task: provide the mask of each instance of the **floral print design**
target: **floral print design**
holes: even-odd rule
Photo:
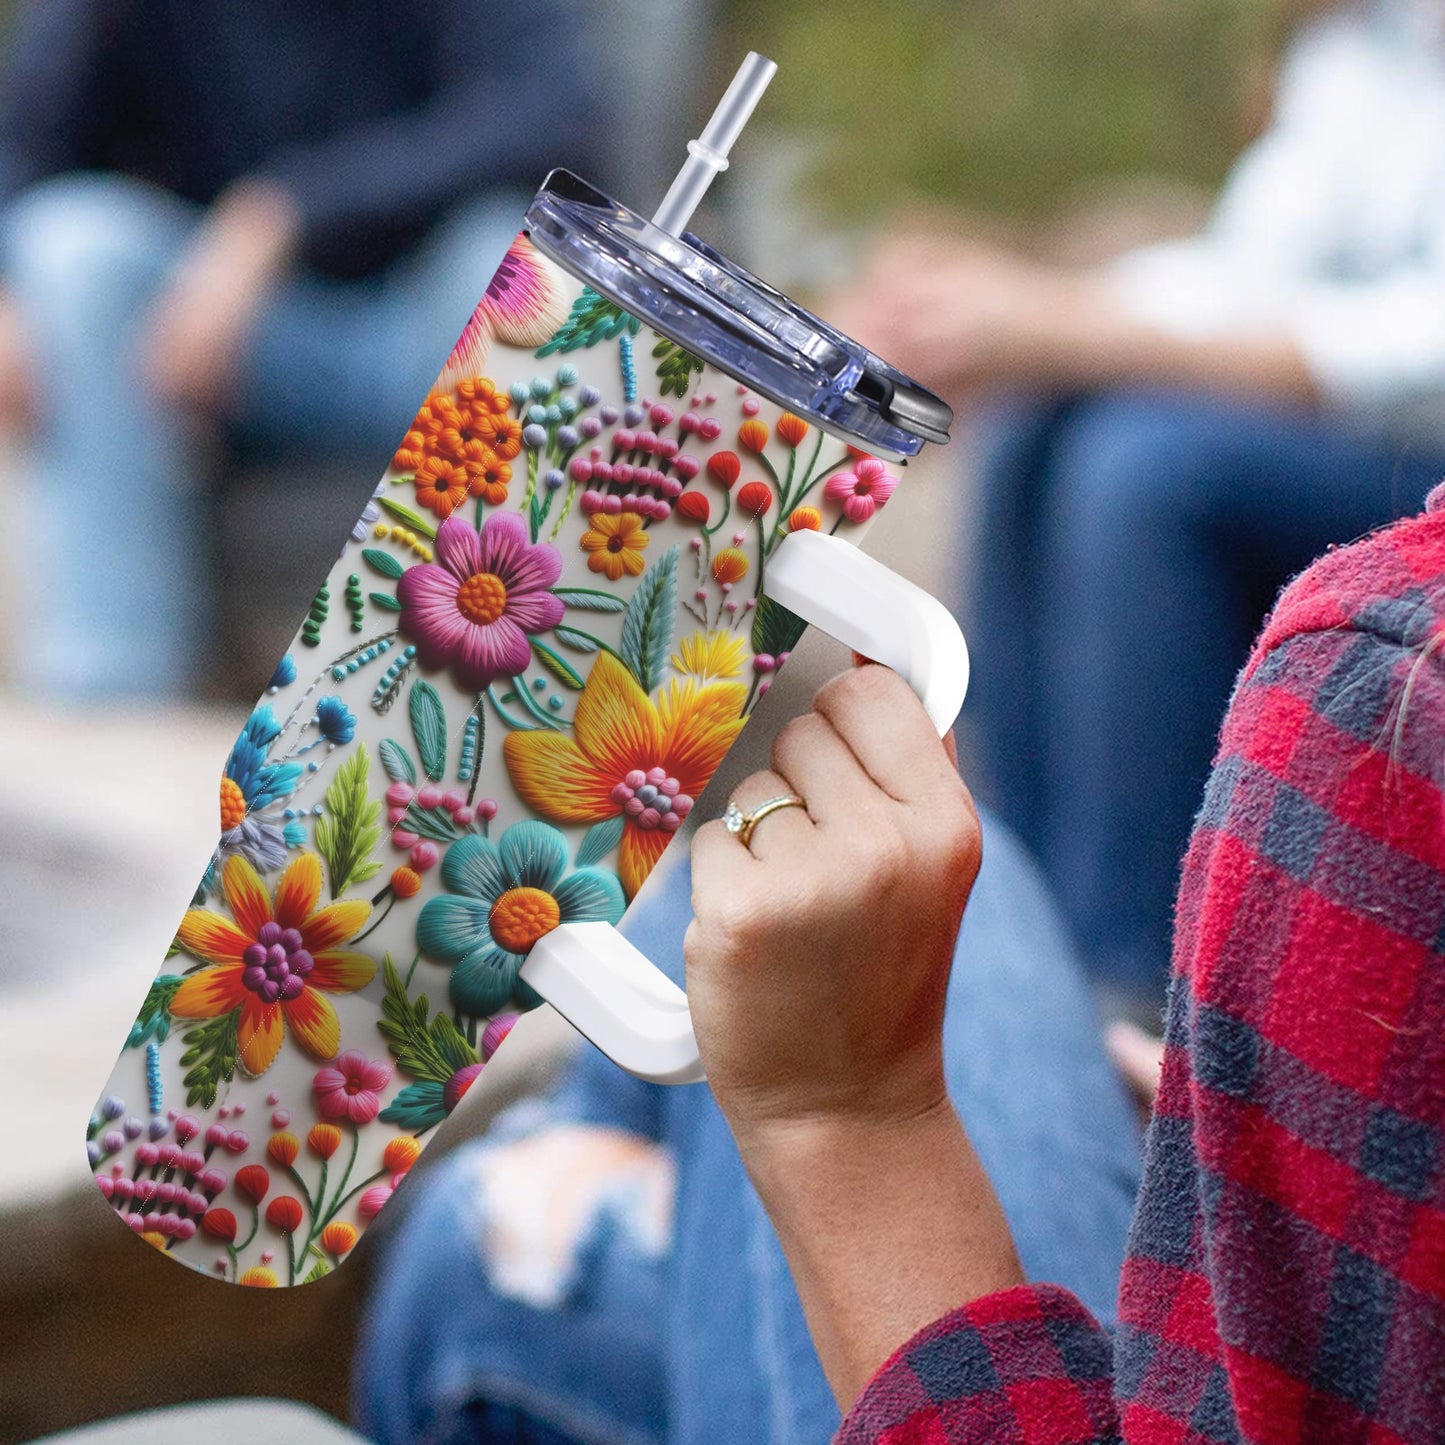
[[[335,1057],[339,1044],[339,1025],[334,1008],[321,992],[350,992],[367,984],[377,969],[369,955],[340,947],[360,930],[372,911],[365,900],[338,902],[317,910],[323,880],[319,858],[307,852],[289,864],[279,880],[274,900],[251,864],[239,854],[227,859],[221,879],[231,919],[197,908],[186,913],[176,937],[181,947],[212,965],[186,977],[170,999],[170,1014],[181,1019],[211,1019],[235,1013],[239,1059],[248,1073],[259,1077],[274,1063],[287,1030],[306,1052],[319,1060]]]
[[[793,529],[857,533],[898,485],[889,466],[831,439],[669,344],[545,261],[523,238],[512,250],[374,492],[359,498],[361,516],[223,767],[217,846],[88,1126],[86,1146],[97,1187],[122,1222],[164,1255],[232,1282],[265,1289],[319,1278],[338,1264],[402,1183],[431,1131],[455,1110],[536,996],[519,976],[530,949],[555,925],[618,919],[680,828],[803,629],[766,595],[769,557]]]
[[[424,951],[453,965],[449,985],[455,1007],[471,1015],[491,1014],[514,1002],[536,1003],[530,992],[515,1000],[519,970],[535,942],[563,922],[619,922],[625,905],[617,876],[591,867],[567,873],[568,848],[563,835],[541,823],[525,820],[506,829],[497,843],[471,835],[450,846],[440,870],[449,893],[429,900],[417,920],[417,940]]]
[[[400,630],[414,641],[423,665],[437,669],[450,668],[459,687],[475,692],[486,690],[498,677],[520,674],[532,660],[528,634],[546,631],[562,620],[564,604],[548,590],[560,577],[564,560],[551,544],[530,544],[524,521],[514,514],[493,513],[479,532],[459,518],[448,518],[436,534],[437,564],[425,563],[408,569],[398,582],[397,597],[401,605]]]
[[[504,752],[512,781],[523,800],[541,816],[563,823],[594,824],[615,818],[622,820],[618,872],[629,897],[637,892],[744,724],[741,712],[747,690],[737,684],[699,685],[692,680],[670,682],[655,703],[617,660],[608,653],[598,658],[579,701],[573,734],[514,731],[505,739]]]

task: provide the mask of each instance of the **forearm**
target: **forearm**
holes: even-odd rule
[[[904,1121],[869,1123],[818,1120],[735,1127],[742,1155],[782,1243],[819,1357],[841,1409],[845,1411],[881,1364],[919,1329],[965,1303],[1022,1282],[1023,1276],[1008,1226],[991,1185],[950,1102],[945,1100]]]
[[[1310,406],[1319,400],[1318,389],[1299,346],[1283,328],[1197,338],[1173,335],[1127,315],[1105,288],[1090,280],[1080,284],[1077,304],[1062,321],[1056,360],[1063,382],[1083,388],[1149,383],[1235,393]]]

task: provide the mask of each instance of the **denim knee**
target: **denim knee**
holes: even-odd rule
[[[1083,542],[1106,545],[1139,538],[1144,533],[1206,518],[1209,495],[1228,465],[1225,452],[1229,427],[1217,404],[1185,396],[1123,393],[1103,397],[1079,408],[1063,429],[1053,453],[1056,484],[1053,501],[1055,515]]]

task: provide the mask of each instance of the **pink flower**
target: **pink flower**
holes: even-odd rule
[[[369,1061],[360,1051],[350,1050],[339,1055],[333,1063],[317,1072],[313,1081],[319,1115],[327,1119],[348,1118],[353,1124],[362,1125],[375,1119],[381,1107],[379,1092],[391,1081],[392,1069],[385,1061]]]
[[[882,462],[873,457],[864,457],[857,461],[854,470],[837,473],[826,481],[824,492],[828,499],[842,503],[844,514],[852,522],[861,524],[871,519],[892,495],[898,484],[898,478],[887,473]]]
[[[509,248],[444,367],[437,388],[446,391],[459,379],[483,374],[493,340],[530,351],[546,342],[567,318],[570,306],[558,269],[533,247],[526,235],[519,235]]]
[[[518,514],[493,512],[479,532],[460,517],[452,515],[438,527],[435,550],[438,561],[408,568],[398,583],[397,595],[402,607],[398,628],[415,643],[422,663],[433,668],[450,667],[458,684],[469,692],[482,692],[497,678],[521,674],[532,661],[529,634],[545,631],[563,620],[564,605],[550,590],[562,574],[563,556],[552,544],[531,544],[524,521]]]

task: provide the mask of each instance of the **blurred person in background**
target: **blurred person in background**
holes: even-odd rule
[[[1311,6],[1279,70],[1272,123],[1235,165],[1202,235],[1128,254],[1099,272],[1064,271],[958,241],[912,238],[882,248],[835,319],[911,372],[980,406],[979,548],[966,573],[977,684],[969,699],[983,754],[981,788],[1041,858],[1098,979],[1117,1004],[1156,1011],[1165,984],[1171,901],[1185,841],[1231,683],[1274,592],[1316,553],[1414,510],[1445,471],[1445,9],[1438,0],[1381,0],[1363,5]]]
[[[239,6],[216,0],[33,0],[16,15],[0,103],[0,427],[24,438],[8,591],[19,615],[10,630],[17,681],[59,699],[183,692],[198,676],[211,608],[207,443],[222,441],[239,453],[352,464],[377,474],[519,225],[527,194],[552,163],[589,167],[600,129],[577,0],[487,4],[474,0],[361,0],[346,6],[264,0]]]

